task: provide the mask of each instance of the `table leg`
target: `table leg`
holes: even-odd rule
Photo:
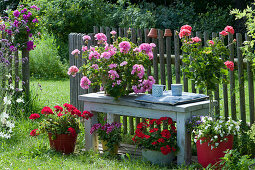
[[[185,164],[189,164],[191,161],[191,137],[187,132],[185,124],[186,120],[191,116],[191,113],[177,113],[177,145],[178,145],[180,149],[178,153],[177,154],[177,164],[179,165],[184,163]]]
[[[119,122],[118,121],[118,116],[114,114],[107,113],[107,123]]]
[[[98,149],[98,142],[96,133],[90,134],[91,127],[95,124],[98,123],[98,116],[97,112],[93,112],[94,116],[90,119],[89,120],[85,120],[85,149],[87,150],[94,149],[92,150],[97,151]]]

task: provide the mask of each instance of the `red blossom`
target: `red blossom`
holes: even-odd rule
[[[163,138],[159,138],[158,141],[160,143],[165,143],[165,140]]]
[[[153,123],[157,121],[157,119],[151,119],[149,122],[150,125],[155,124]]]
[[[173,124],[171,127],[171,129],[174,131],[172,132],[176,132],[176,128]]]
[[[181,30],[186,29],[190,31],[192,31],[192,27],[189,25],[183,25],[181,28]]]
[[[44,115],[53,114],[53,111],[49,108],[51,107],[46,106],[41,110],[41,114],[46,114]]]
[[[232,72],[234,69],[234,63],[231,61],[227,61],[223,63],[227,66],[228,70],[229,68]]]
[[[136,139],[136,135],[131,139],[135,142],[138,141]]]
[[[231,33],[233,35],[235,31],[234,30],[232,26],[226,26],[224,29],[224,31]]]
[[[172,147],[172,151],[175,152],[176,150],[176,148]]]
[[[69,127],[67,131],[69,131],[71,135],[71,136],[75,137],[76,136],[76,132],[74,128],[70,127]]]
[[[171,152],[171,149],[169,145],[164,146],[166,147],[161,147],[160,149],[163,154],[166,155]]]
[[[56,115],[59,117],[63,116],[64,115],[60,112]]]
[[[151,143],[152,145],[156,145],[157,143],[157,141]]]
[[[191,35],[191,31],[187,29],[181,29],[179,35],[179,37],[180,39],[186,36],[190,36]]]
[[[54,111],[58,112],[62,112],[63,110],[64,109],[60,106],[57,105],[53,107],[57,110]]]
[[[151,129],[149,132],[151,133],[156,132],[160,129],[156,128]]]
[[[148,139],[152,136],[146,135],[143,136],[147,139]]]
[[[164,137],[168,139],[171,137],[170,131],[166,129],[164,129],[161,133],[162,137]]]
[[[142,129],[143,127],[147,128],[148,126],[149,125],[143,122],[142,122],[137,125],[137,129]]]
[[[136,129],[135,134],[136,132],[136,136],[143,139],[145,136],[145,135],[140,129]]]
[[[86,119],[87,120],[92,117],[93,117],[93,114],[91,112],[87,111],[83,111],[82,115],[80,116]]]
[[[227,32],[223,30],[224,31],[222,31],[218,34],[222,34],[220,35],[225,36],[229,34]]]
[[[28,117],[31,119],[35,119],[40,118],[40,115],[36,113],[32,114]]]
[[[36,136],[40,134],[36,131],[39,129],[35,129],[31,131],[30,134],[32,136]]]

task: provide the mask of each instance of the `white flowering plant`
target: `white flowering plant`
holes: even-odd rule
[[[228,140],[227,136],[230,135],[237,135],[240,129],[240,125],[241,121],[236,121],[232,120],[229,116],[227,121],[221,119],[223,118],[221,116],[220,119],[216,119],[212,117],[208,116],[198,116],[194,117],[186,123],[189,132],[190,130],[190,133],[192,128],[192,133],[194,136],[194,142],[196,143],[199,139],[204,138],[206,138],[204,140],[200,140],[201,143],[208,142],[209,145],[211,145],[211,148],[217,148],[219,145],[219,143]]]

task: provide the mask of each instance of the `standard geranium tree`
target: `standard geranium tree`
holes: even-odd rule
[[[217,37],[210,40],[206,42],[207,46],[201,47],[202,45],[201,38],[197,37],[190,38],[192,27],[188,25],[183,25],[179,33],[179,36],[183,43],[181,48],[183,52],[183,60],[184,65],[183,70],[187,77],[194,81],[197,87],[203,90],[207,89],[211,103],[210,101],[210,110],[211,112],[212,96],[212,91],[216,90],[218,84],[224,83],[228,82],[226,78],[228,74],[228,70],[229,68],[232,72],[234,68],[234,64],[232,61],[228,61],[229,55],[229,49],[224,44],[224,37],[229,34],[234,34],[234,30],[232,26],[227,26],[221,33],[221,38]]]
[[[150,63],[153,58],[153,53],[152,51],[155,46],[154,42],[150,44],[144,43],[138,47],[134,44],[127,38],[115,38],[116,32],[112,30],[111,35],[112,33],[113,44],[108,44],[106,35],[102,33],[95,34],[95,36],[98,46],[90,47],[90,49],[86,46],[91,39],[91,37],[86,34],[83,38],[85,45],[81,48],[83,55],[83,59],[89,61],[79,69],[75,66],[71,66],[68,71],[69,75],[75,76],[77,72],[81,72],[84,76],[82,78],[80,82],[80,86],[84,89],[88,89],[90,85],[98,85],[101,87],[100,90],[105,90],[105,92],[116,99],[122,96],[127,95],[131,92],[139,93],[143,93],[152,89],[152,86],[155,82],[153,76],[147,76],[145,68],[149,68],[148,67]],[[72,53],[72,55],[77,56],[81,51],[76,48]]]

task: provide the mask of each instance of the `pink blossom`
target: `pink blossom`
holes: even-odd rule
[[[111,69],[118,67],[117,66],[117,64],[110,64],[109,67]]]
[[[150,46],[153,48],[157,47],[156,46],[156,44],[154,43],[150,43]]]
[[[85,76],[84,75],[81,79],[80,84],[81,88],[84,89],[88,89],[90,84],[91,84],[91,81]]]
[[[132,90],[133,89],[135,93],[143,93],[147,91],[150,91],[152,88],[152,86],[155,82],[155,78],[154,80],[153,76],[149,76],[148,79],[149,80],[139,80],[140,83],[137,85],[132,86]]]
[[[115,78],[119,78],[119,77],[118,73],[114,70],[110,70],[109,72],[108,70],[109,76],[109,78],[113,80],[115,80]]]
[[[229,68],[232,72],[234,69],[234,63],[231,61],[227,61],[223,63],[227,66],[228,70]]]
[[[120,85],[121,84],[121,80],[117,80],[117,85]]]
[[[89,56],[89,60],[91,60],[93,58],[99,59],[100,58],[100,54],[96,51],[92,52],[94,51],[90,52]]]
[[[111,56],[112,56],[116,54],[116,51],[112,49],[109,51],[109,52]]]
[[[191,38],[193,42],[197,42],[195,43],[201,42],[201,39],[198,37],[195,37]]]
[[[152,52],[150,52],[149,54],[148,52],[149,60],[150,60],[154,59],[152,58],[154,57]]]
[[[183,25],[181,28],[181,30],[186,29],[190,31],[191,32],[192,31],[192,27],[189,25]]]
[[[224,29],[224,31],[231,33],[233,35],[235,31],[234,30],[232,26],[226,26]]]
[[[107,51],[109,48],[109,44],[107,43],[105,43],[105,49],[103,50]]]
[[[117,34],[117,32],[113,30],[113,31],[110,32],[110,34],[115,35]]]
[[[146,43],[142,43],[139,47],[140,51],[142,51],[146,53],[147,54],[150,52],[152,52],[152,46],[150,44]]]
[[[136,52],[141,52],[141,50],[140,49],[136,47],[133,51]]]
[[[113,82],[112,85],[112,87],[114,87],[116,83]]]
[[[225,36],[229,34],[227,32],[223,30],[224,31],[222,31],[218,34],[222,34],[220,35]]]
[[[107,38],[105,34],[103,33],[97,33],[95,36],[95,37],[98,42],[98,44],[101,44],[107,41]]]
[[[88,47],[86,46],[82,46],[82,51],[84,52],[88,50]]]
[[[110,52],[104,52],[101,54],[101,58],[110,59],[111,55],[112,56]]]
[[[191,31],[187,29],[181,29],[179,35],[179,37],[180,39],[186,36],[190,36],[191,35]]]
[[[71,76],[75,77],[77,72],[79,72],[79,69],[75,66],[71,66],[68,70],[67,74],[69,75],[73,75]]]
[[[133,71],[132,69],[131,73],[133,76],[136,72],[137,74],[137,76],[141,79],[144,75],[144,70],[145,70],[143,66],[144,65],[140,65],[136,64],[133,66]]]
[[[104,89],[104,87],[102,86],[100,86],[100,91],[103,91]]]
[[[85,35],[81,38],[83,38],[83,41],[91,40],[91,37],[89,35]]]
[[[126,61],[122,61],[124,62],[120,63],[120,66],[123,66],[128,64],[128,62]]]
[[[209,41],[208,43],[212,45],[214,45],[214,41],[210,40]]]
[[[90,51],[93,51],[94,53],[95,49],[95,48],[91,46],[90,49]]]
[[[120,52],[122,53],[126,53],[130,50],[131,46],[129,42],[127,41],[123,41],[119,44]]]
[[[94,64],[91,66],[92,68],[97,70],[98,69],[98,65],[96,64]]]
[[[73,55],[79,55],[80,53],[81,52],[77,49],[74,50],[70,53]]]

